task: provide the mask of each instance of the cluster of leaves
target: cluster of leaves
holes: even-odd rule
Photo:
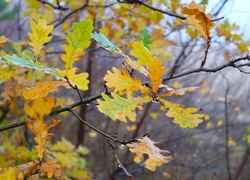
[[[153,50],[162,44],[154,43],[158,33],[150,35],[148,30],[142,27],[144,25],[139,23],[140,15],[132,17],[126,21],[122,19],[118,19],[116,32],[109,26],[108,22],[100,29],[100,33],[94,32],[93,19],[97,16],[101,16],[105,13],[101,11],[97,14],[92,7],[87,8],[90,15],[89,20],[83,20],[70,26],[69,20],[65,20],[62,24],[63,29],[68,34],[63,38],[67,41],[63,47],[64,53],[60,58],[60,63],[66,63],[63,67],[54,68],[43,62],[44,46],[52,40],[52,35],[55,30],[55,25],[47,25],[52,19],[50,8],[45,9],[43,19],[39,11],[39,2],[26,0],[29,8],[26,13],[32,13],[36,20],[30,22],[31,32],[27,34],[30,40],[23,43],[31,48],[26,50],[12,42],[15,53],[4,52],[0,57],[0,83],[6,83],[6,88],[15,90],[19,93],[0,95],[5,98],[2,103],[11,103],[10,99],[16,99],[19,95],[24,101],[24,111],[26,115],[25,124],[33,132],[35,144],[33,152],[26,149],[22,151],[18,148],[15,153],[26,154],[26,161],[21,165],[14,168],[0,169],[2,177],[23,179],[37,173],[43,176],[60,178],[64,177],[89,179],[91,175],[87,170],[85,160],[80,157],[87,154],[89,150],[80,146],[76,149],[71,143],[64,139],[53,145],[49,143],[53,135],[50,131],[59,125],[62,120],[56,120],[54,115],[67,110],[77,117],[72,110],[73,106],[66,108],[56,107],[56,99],[49,94],[56,91],[60,86],[72,88],[78,92],[88,90],[89,76],[87,72],[78,73],[78,69],[73,65],[86,54],[84,50],[90,46],[92,38],[105,49],[112,53],[121,55],[124,61],[121,70],[115,67],[108,71],[104,77],[106,91],[101,94],[97,101],[98,110],[115,121],[118,120],[124,123],[128,121],[136,122],[137,116],[137,110],[142,110],[144,105],[150,103],[158,103],[162,105],[161,110],[177,124],[182,128],[194,128],[203,122],[204,114],[199,113],[200,109],[191,107],[185,107],[169,100],[169,96],[181,96],[188,92],[194,92],[198,87],[174,88],[164,84],[165,77],[169,70],[163,65],[163,61],[159,58]],[[126,145],[132,153],[136,154],[134,159],[135,163],[142,163],[147,169],[154,171],[159,166],[172,160],[172,156],[165,155],[168,151],[159,149],[147,135],[128,142],[116,141]],[[214,25],[211,21],[211,14],[205,14],[206,7],[192,2],[188,7],[182,7],[182,12],[188,15],[187,21],[201,37],[210,47],[211,31]],[[140,31],[140,36],[131,42],[126,42],[131,50],[129,54],[121,48],[124,44],[120,37],[125,34],[124,29],[125,24],[135,25],[134,31]],[[140,8],[139,12],[147,22],[153,21],[159,23],[163,15],[158,12],[153,15],[145,12],[145,8]],[[42,73],[40,83],[35,84],[28,81],[31,73]],[[0,45],[4,48],[9,39],[4,36],[0,36]],[[121,13],[127,10],[127,6],[121,5],[120,9],[112,7],[114,12]],[[76,4],[71,1],[67,5],[76,11],[78,5],[82,5],[84,3]],[[14,148],[9,144],[3,144],[4,152]],[[14,79],[18,82],[13,89],[10,84]],[[80,95],[80,103],[74,106],[81,105],[84,101]],[[19,80],[19,76],[25,76],[26,80]],[[225,37],[229,39],[235,37],[231,34]],[[111,37],[116,40],[114,44],[110,41]],[[12,106],[13,111],[17,106],[14,102]],[[112,136],[105,136],[115,141]],[[145,153],[149,157],[144,160]],[[220,28],[226,33],[226,28]],[[192,37],[195,33],[189,33]],[[5,158],[3,153],[0,157]]]

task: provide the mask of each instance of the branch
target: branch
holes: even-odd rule
[[[249,159],[250,155],[250,148],[249,146],[245,154],[242,159],[242,161],[236,172],[234,178],[233,176],[233,180],[237,180],[240,175],[242,171],[246,165]]]
[[[228,100],[229,86],[230,88],[229,84],[229,80],[222,74],[221,74],[223,78],[223,80],[224,78],[226,82],[226,86],[225,97],[224,105],[225,109],[224,107],[225,124],[225,143],[226,141],[225,145],[226,159],[226,165],[227,169],[228,179],[231,180],[232,178],[230,171],[230,166],[229,151],[229,147],[228,143],[229,137],[229,124],[228,120],[229,122],[228,113]]]
[[[54,9],[65,11],[70,9],[67,7],[62,7],[59,3],[59,1],[57,1],[57,6],[56,6],[49,2],[42,0],[38,0],[40,3],[49,5],[50,6]]]
[[[170,76],[170,75],[164,78],[163,77],[163,81],[168,81],[166,80],[174,79],[185,76],[191,74],[201,72],[212,72],[214,73],[223,69],[229,67],[237,68],[237,64],[236,66],[235,63],[240,61],[242,60],[246,60],[250,61],[250,57],[248,54],[247,56],[235,59],[228,62],[222,65],[215,68],[207,68],[201,67],[186,71],[187,72],[183,72],[175,75]],[[246,64],[247,66],[250,64]],[[146,82],[144,83],[148,83],[150,82]]]
[[[143,1],[140,1],[140,4],[154,11],[155,11],[165,14],[169,15],[169,16],[178,18],[182,20],[186,20],[187,18],[187,17],[176,14],[169,11],[164,11],[162,10],[149,5]],[[210,20],[210,22],[212,22],[220,20],[224,18],[225,17],[221,17],[219,18]]]
[[[208,37],[207,43],[207,47],[205,51],[205,55],[203,60],[201,64],[201,68],[202,67],[205,65],[207,59],[208,51],[211,45],[210,46],[211,38],[212,37]]]
[[[69,111],[74,108],[80,105],[85,104],[91,103],[93,101],[97,99],[102,97],[102,95],[100,94],[99,94],[89,97],[83,99],[71,104],[61,108],[57,109],[56,109],[49,114],[49,116],[55,116],[63,112]],[[24,120],[22,121],[16,122],[3,126],[0,127],[0,132],[6,130],[11,129],[16,127],[21,126],[26,124]],[[109,94],[109,93],[110,92],[106,93]]]
[[[87,0],[86,4],[85,4],[79,8],[71,12],[64,17],[63,18],[60,22],[54,25],[54,29],[55,28],[61,24],[71,16],[75,13],[87,7],[88,5],[88,0]]]

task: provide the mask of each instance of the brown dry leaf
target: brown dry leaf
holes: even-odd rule
[[[24,174],[23,175],[28,177],[31,176],[32,172],[36,171],[39,167],[39,161],[35,160],[32,160],[34,161],[24,164],[23,164],[19,166],[17,166],[17,168],[15,172],[16,176],[17,178],[19,174],[20,173]]]
[[[41,176],[43,176],[47,175],[48,178],[52,178],[53,174],[56,178],[60,178],[62,176],[62,172],[61,167],[58,163],[57,165],[57,160],[55,159],[46,159],[46,161],[44,162],[42,162],[41,166],[42,170],[41,172]]]
[[[165,156],[160,153],[169,153],[168,151],[159,149],[159,148],[155,146],[156,142],[152,141],[147,135],[137,139],[138,142],[133,142],[126,145],[129,147],[130,152],[136,153],[134,160],[137,163],[141,163],[143,160],[144,159],[143,154],[147,154],[148,156],[148,160],[147,158],[143,164],[144,164],[146,168],[152,171],[155,171],[156,167],[159,166],[163,165],[163,163],[166,163],[172,160],[172,156]]]
[[[210,22],[212,15],[210,14],[206,14],[205,12],[206,8],[205,6],[201,6],[192,1],[192,3],[190,3],[189,7],[184,7],[182,8],[182,12],[191,16],[187,18],[187,22],[194,27],[195,31],[200,34],[200,35],[204,40],[208,40],[210,36],[210,31],[212,28],[214,23]]]
[[[165,89],[168,91],[165,93],[160,94],[159,97],[168,96],[176,95],[177,96],[181,96],[185,94],[187,92],[193,92],[200,87],[191,87],[176,89],[174,89],[166,85],[161,84],[160,87],[160,88],[164,88],[161,90]]]

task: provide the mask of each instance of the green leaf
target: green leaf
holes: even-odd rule
[[[168,109],[167,116],[170,117],[174,118],[174,121],[172,121],[180,126],[180,127],[185,128],[193,128],[199,126],[197,125],[203,122],[203,120],[204,114],[193,114],[200,110],[193,108],[184,108],[179,104],[172,103],[172,102],[161,99],[158,99],[164,104],[164,108]]]
[[[5,0],[5,2],[10,3],[11,3],[11,0]]]
[[[103,93],[102,92],[102,96],[104,100],[104,101],[98,99],[97,101],[99,105],[97,106],[100,112],[104,113],[105,114],[111,118],[113,120],[117,120],[117,119],[126,123],[127,121],[127,117],[130,121],[134,122],[136,119],[136,113],[134,112],[136,108],[142,109],[141,105],[144,103],[146,103],[152,100],[152,98],[148,96],[144,97],[145,98],[139,97],[133,98],[131,97],[127,99],[120,96],[114,93],[111,93],[112,99],[107,95]]]
[[[209,4],[208,3],[208,0],[202,0],[200,4],[205,5]]]
[[[140,32],[140,35],[143,36],[139,38],[135,41],[142,41],[145,47],[148,47],[146,48],[150,49],[148,45],[152,43],[151,36],[148,31],[148,30],[144,28],[144,30],[143,28]]]
[[[3,57],[9,62],[15,65],[22,67],[30,68],[42,71],[46,72],[44,73],[52,74],[56,76],[61,77],[61,75],[55,71],[49,68],[43,66],[38,63],[34,63],[33,61],[28,58],[23,57],[23,58],[16,56],[18,55],[12,54],[14,55],[7,55]]]
[[[64,45],[64,47],[63,47],[66,53],[66,54],[61,56],[62,60],[66,63],[65,65],[66,71],[67,71],[72,68],[73,63],[80,60],[80,57],[84,55],[85,54],[83,50],[83,49],[87,48],[90,44],[91,33],[93,30],[94,29],[93,24],[91,20],[84,20],[79,23],[73,23],[73,31],[68,33],[68,34],[66,37],[66,39],[68,43],[68,45]]]
[[[116,50],[121,52],[121,50],[107,39],[102,33],[99,34],[95,32],[91,34],[91,37],[96,41],[101,44],[104,48],[112,52],[114,52]]]

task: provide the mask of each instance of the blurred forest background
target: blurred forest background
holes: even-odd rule
[[[206,114],[204,122],[194,129],[181,128],[165,115],[165,111],[160,111],[161,104],[153,102],[144,107],[144,111],[138,111],[137,123],[114,121],[102,114],[97,110],[95,102],[78,107],[79,115],[88,122],[104,132],[122,138],[126,134],[127,138],[134,138],[149,133],[152,140],[159,142],[156,146],[169,151],[174,158],[171,162],[159,167],[154,173],[133,162],[134,154],[130,153],[126,147],[118,145],[118,155],[125,168],[137,179],[228,179],[230,169],[230,176],[235,179],[250,179],[249,164],[250,149],[247,137],[250,133],[250,80],[247,67],[243,67],[242,73],[238,68],[228,67],[216,72],[202,72],[192,73],[163,82],[173,88],[200,86],[196,91],[180,97],[174,95],[168,98],[173,102],[181,104],[185,107],[195,107],[200,108],[202,113]],[[43,56],[43,62],[52,67],[61,66],[60,58],[63,53],[64,36],[70,29],[73,22],[79,22],[83,19],[90,19],[94,21],[95,31],[103,33],[108,39],[125,52],[129,53],[134,40],[140,37],[140,31],[144,28],[148,30],[152,41],[150,48],[163,63],[168,70],[168,75],[172,73],[177,74],[198,68],[204,57],[207,42],[200,38],[183,19],[164,13],[155,11],[143,5],[124,0],[123,3],[113,0],[91,0],[87,1],[81,0],[14,0],[9,4],[2,0],[0,0],[0,35],[4,35],[11,40],[9,50],[19,42],[20,47],[15,47],[15,51],[24,51],[28,49],[26,42],[29,30],[29,21],[33,19],[44,18],[55,27],[52,41],[46,45]],[[52,141],[55,143],[63,137],[75,146],[81,145],[89,149],[89,153],[83,156],[89,176],[94,179],[128,179],[127,175],[118,165],[111,149],[105,137],[86,127],[69,114],[65,113],[58,116],[64,121],[61,126],[53,130],[54,136]],[[201,2],[213,13],[212,19],[217,19],[212,30],[211,46],[208,53],[205,67],[212,69],[220,66],[234,59],[246,56],[249,52],[250,39],[242,39],[244,31],[225,17],[221,19],[221,11],[234,0],[224,0],[213,7],[209,6],[210,0]],[[78,70],[82,72],[88,72],[90,76],[89,90],[82,92],[82,97],[89,97],[104,91],[103,78],[107,71],[115,67],[120,68],[123,61],[123,57],[111,53],[100,47],[93,41],[87,50],[87,54],[77,64]],[[0,90],[1,94],[0,125],[4,125],[24,119],[25,115],[19,107],[23,107],[23,101],[18,97],[14,103],[13,99],[20,94],[19,89],[22,85],[36,86],[36,83],[50,77],[44,75],[39,72],[33,72],[32,76],[36,76],[35,80],[26,81],[20,76],[1,84]],[[31,149],[34,143],[32,134],[27,127],[18,127],[0,133],[0,155],[4,153],[4,142],[9,141],[13,149],[23,144]],[[142,2],[167,12],[181,15],[181,9],[182,3],[177,0],[159,1],[146,0]],[[58,104],[69,104],[79,100],[78,94],[73,90],[66,90],[60,87],[58,92],[52,94],[58,98]],[[7,166],[16,165],[17,161],[13,160],[0,161],[0,166]]]

